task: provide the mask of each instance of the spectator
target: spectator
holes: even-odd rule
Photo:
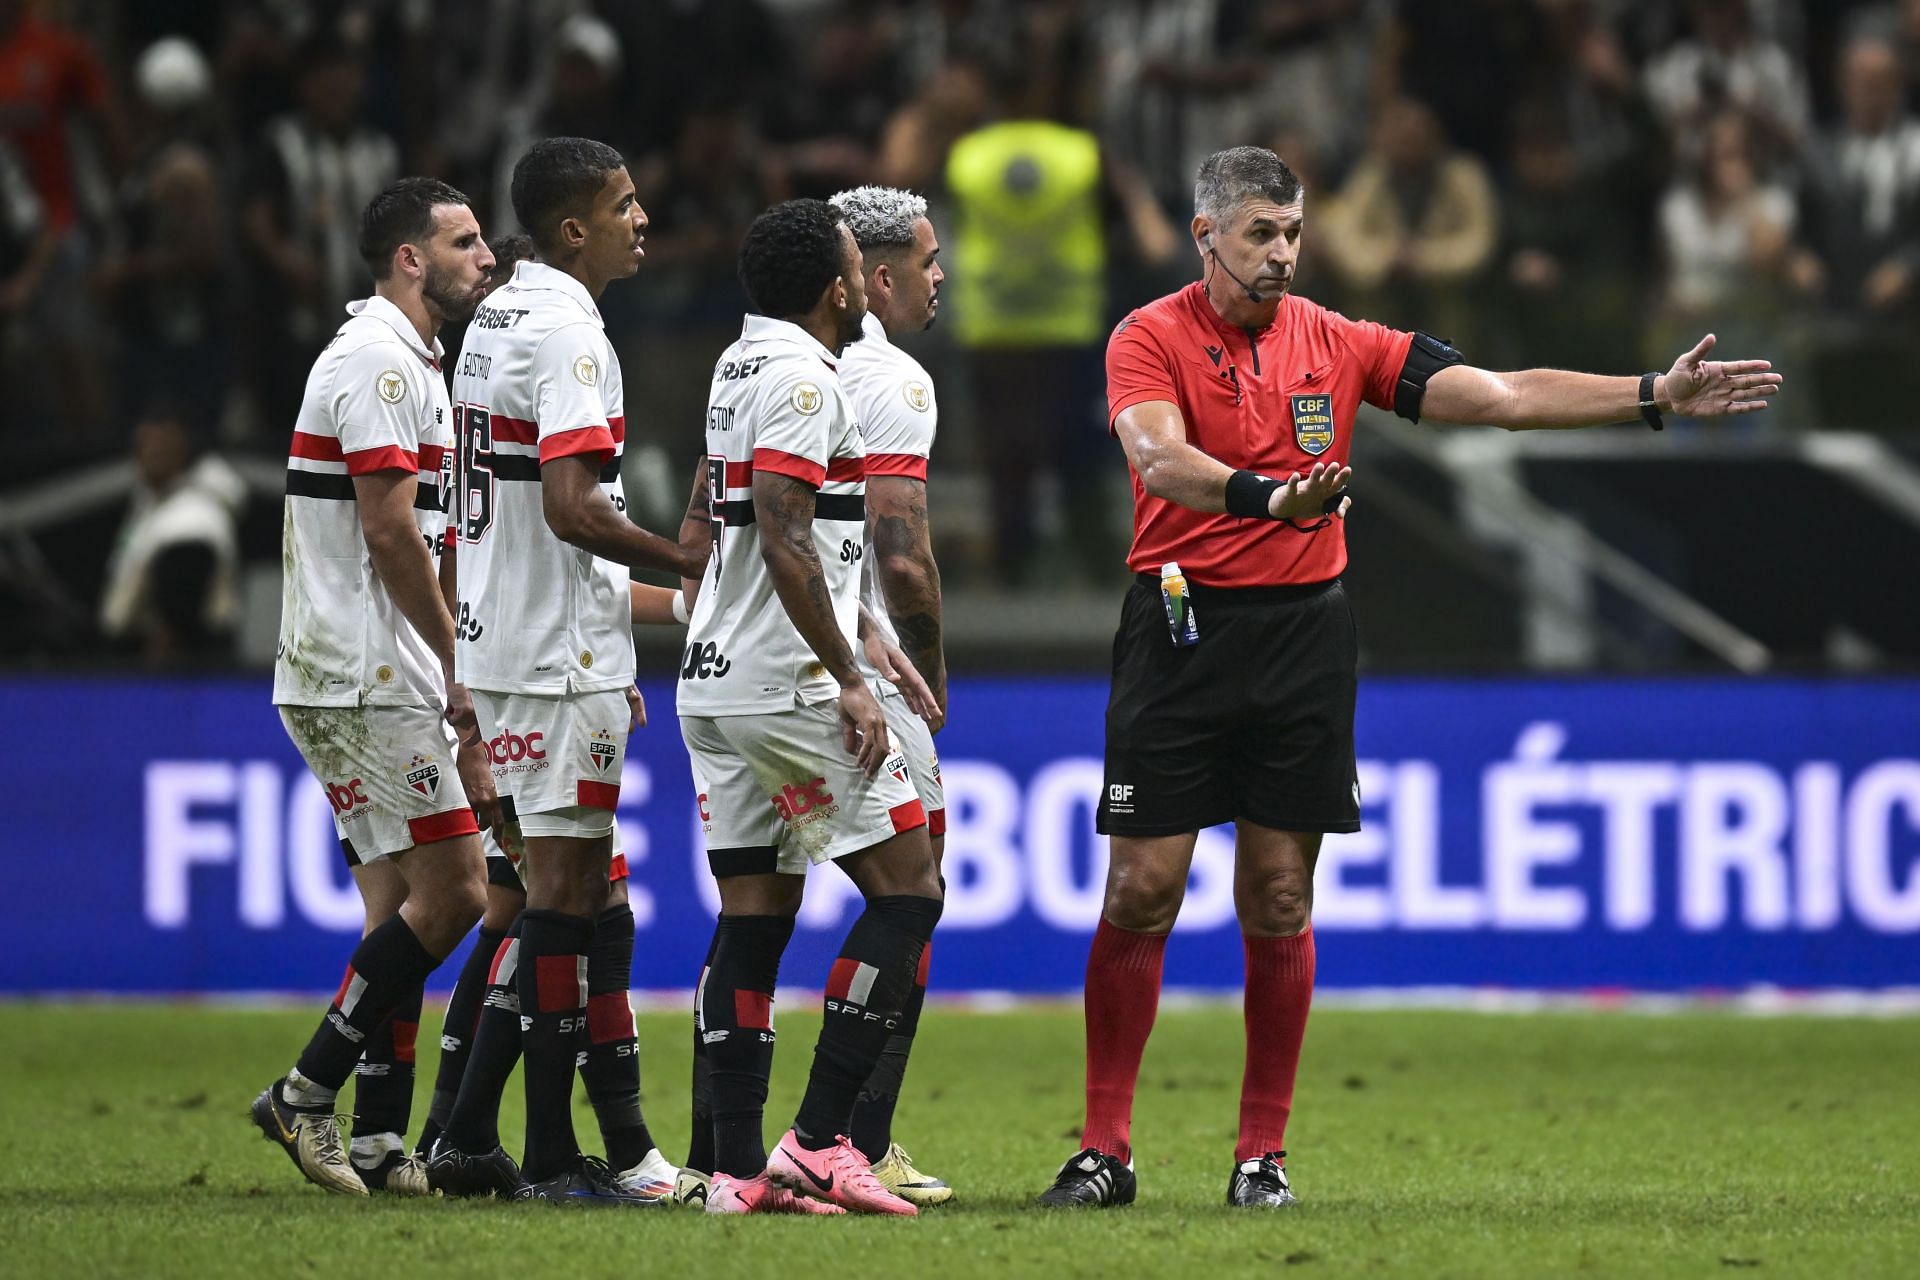
[[[1659,321],[1654,325],[1647,351],[1664,350],[1679,333],[1694,333],[1712,315],[1722,348],[1735,351],[1757,341],[1773,351],[1779,323],[1783,266],[1795,220],[1794,201],[1786,187],[1763,179],[1758,166],[1752,128],[1744,115],[1727,109],[1706,120],[1698,161],[1662,198],[1658,216],[1659,255],[1665,266],[1666,280]]]
[[[130,420],[138,405],[132,398],[160,397],[180,406],[196,421],[211,423],[221,420],[231,371],[232,313],[224,182],[213,151],[201,142],[203,111],[211,100],[212,70],[200,51],[181,37],[167,37],[147,48],[135,65],[134,84],[143,109],[140,120],[143,137],[119,194],[120,240],[105,256],[96,279],[111,323],[120,337],[122,415]]]
[[[1638,362],[1634,315],[1638,301],[1634,269],[1638,237],[1630,223],[1608,200],[1603,175],[1582,169],[1569,126],[1550,103],[1524,103],[1516,113],[1515,140],[1510,158],[1511,186],[1505,198],[1501,268],[1504,303],[1499,310],[1504,345],[1497,357],[1511,367],[1581,367],[1632,369]]]
[[[237,612],[236,578],[238,562],[237,513],[244,498],[244,485],[229,467],[212,455],[196,459],[193,438],[179,414],[158,407],[145,415],[133,429],[133,447],[136,481],[131,505],[111,557],[100,612],[101,627],[109,637],[133,648],[147,664],[158,666],[217,659],[229,655]]]
[[[394,140],[367,127],[360,118],[365,79],[355,51],[335,37],[313,37],[296,60],[298,110],[267,122],[258,139],[240,215],[241,236],[252,256],[253,278],[251,335],[257,345],[250,358],[256,404],[270,437],[291,428],[310,362],[341,322],[343,306],[370,287],[357,247],[360,212],[373,195],[398,177],[399,155]]]
[[[1651,60],[1645,74],[1646,89],[1655,109],[1687,159],[1704,121],[1731,106],[1749,117],[1764,140],[1767,154],[1795,158],[1806,140],[1809,126],[1808,96],[1804,72],[1781,44],[1764,38],[1756,31],[1749,0],[1690,0],[1693,34]]]
[[[1821,408],[1843,424],[1886,426],[1904,422],[1910,407],[1886,396],[1872,375],[1873,370],[1896,365],[1911,352],[1917,335],[1916,272],[1920,270],[1920,121],[1904,104],[1906,85],[1899,50],[1887,40],[1865,36],[1851,41],[1843,53],[1840,87],[1842,119],[1815,150],[1802,203],[1802,235],[1790,267],[1795,285],[1821,304],[1813,345]]]
[[[0,131],[25,165],[55,244],[40,286],[19,300],[34,338],[41,345],[60,393],[47,408],[64,419],[69,429],[99,426],[105,419],[104,383],[93,366],[92,345],[97,319],[88,305],[85,284],[92,252],[83,224],[81,165],[88,147],[119,153],[120,135],[105,66],[87,39],[31,12],[20,0],[0,0]]]
[[[505,225],[511,218],[510,186],[513,167],[534,141],[551,136],[587,137],[630,151],[615,94],[624,64],[624,53],[616,30],[599,18],[584,13],[567,18],[556,32],[550,62],[523,101],[506,112],[495,169],[494,196],[495,224]]]
[[[1321,244],[1355,309],[1387,317],[1398,326],[1428,329],[1471,351],[1476,338],[1474,318],[1487,304],[1487,292],[1480,287],[1497,245],[1499,215],[1496,195],[1485,166],[1475,156],[1450,146],[1432,109],[1403,97],[1387,103],[1377,116],[1370,146],[1339,191],[1334,208],[1322,216],[1318,230]]]

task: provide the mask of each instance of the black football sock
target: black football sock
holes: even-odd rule
[[[902,1014],[899,1029],[889,1035],[873,1072],[859,1093],[852,1116],[850,1138],[869,1162],[877,1162],[886,1155],[892,1143],[891,1125],[924,1001],[931,956],[930,941],[922,950],[913,986]]]
[[[775,1042],[772,1008],[780,959],[793,932],[795,920],[788,916],[720,916],[711,961],[700,995],[700,1022],[704,1030],[711,1087],[715,1172],[748,1179],[760,1174],[766,1166],[763,1117]]]
[[[507,935],[502,931],[489,929],[482,925],[464,963],[447,1004],[440,1043],[440,1053],[428,1119],[421,1132],[418,1150],[423,1154],[430,1152],[433,1141],[446,1128],[473,1048],[481,1007],[488,988],[488,977],[501,944]]]
[[[921,955],[941,914],[941,900],[908,895],[872,897],[850,931],[828,977],[822,1026],[805,1094],[794,1127],[796,1138],[810,1149],[824,1148],[849,1131],[852,1111],[859,1093],[872,1074],[890,1036],[901,1030]]]
[[[380,1134],[403,1135],[409,1127],[415,1079],[415,1049],[423,999],[423,986],[414,986],[393,1013],[368,1039],[361,1060],[354,1068],[355,1098],[352,1137],[357,1138]]]
[[[586,1046],[585,1024],[587,955],[593,931],[592,919],[556,911],[530,909],[523,912],[518,979],[520,997],[527,1115],[525,1156],[520,1165],[528,1182],[538,1182],[564,1173],[581,1154],[573,1126],[571,1104],[576,1063]]]
[[[617,1173],[638,1165],[654,1145],[640,1105],[640,1072],[636,1033],[629,992],[635,930],[631,907],[625,901],[608,907],[597,919],[588,956],[588,1045],[581,1071],[582,1081],[599,1123],[608,1163]]]
[[[352,1071],[373,1032],[378,1029],[438,965],[439,959],[426,950],[403,918],[395,916],[361,939],[330,1008],[297,1062],[295,1071],[305,1080],[304,1099],[310,1103],[331,1102]]]
[[[489,967],[485,990],[469,1056],[445,1129],[446,1140],[457,1150],[471,1154],[484,1154],[502,1145],[498,1129],[498,1117],[505,1088],[522,1051],[521,1008],[518,986],[521,920],[517,918],[497,948]]]
[[[688,1153],[682,1167],[708,1176],[714,1172],[714,1136],[710,1069],[704,1037],[700,1005],[719,939],[717,922],[697,983],[694,1003],[691,1108],[692,1122]]]

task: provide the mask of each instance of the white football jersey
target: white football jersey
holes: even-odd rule
[[[387,299],[376,296],[350,304],[349,316],[311,369],[292,437],[283,520],[283,604],[275,668],[274,703],[294,706],[441,705],[446,697],[441,662],[399,610],[375,573],[360,522],[352,477],[397,468],[417,473],[414,521],[436,563],[444,547],[453,474],[451,410],[439,363],[442,348],[423,344],[411,321]]]
[[[870,313],[864,319],[864,339],[846,347],[839,363],[839,378],[866,439],[866,476],[904,476],[924,482],[937,426],[937,409],[931,381],[919,361],[889,341],[882,323]],[[863,559],[861,597],[885,639],[896,647],[899,641],[889,615],[869,533]],[[878,672],[867,659],[863,645],[855,647],[859,668],[870,681],[881,680]]]
[[[593,299],[579,280],[545,264],[523,260],[511,280],[488,296],[469,325],[455,377],[453,395],[459,453],[457,675],[469,687],[497,692],[552,695],[626,688],[635,672],[628,568],[564,542],[551,532],[542,513],[541,465],[560,457],[588,455],[599,468],[600,488],[619,511],[626,508],[619,477],[625,430],[621,371]]]
[[[787,616],[763,560],[751,491],[755,471],[770,471],[802,481],[817,490],[813,535],[838,626],[856,652],[859,569],[864,553],[864,449],[860,427],[836,375],[837,358],[798,325],[752,314],[746,318],[741,338],[723,353],[713,372],[705,440],[713,507],[714,546],[691,619],[678,692],[679,713],[705,716],[759,714],[837,698],[838,685]]]

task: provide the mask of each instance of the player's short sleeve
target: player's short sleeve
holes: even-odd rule
[[[865,472],[869,476],[897,476],[926,481],[927,464],[935,435],[937,410],[931,381],[917,369],[903,369],[872,380],[866,386],[870,393],[859,406],[861,425],[867,451]]]
[[[531,371],[540,463],[571,456],[589,456],[600,466],[614,455],[615,443],[606,407],[605,384],[610,374],[612,355],[603,330],[585,321],[562,326],[542,340],[534,352]]]
[[[1134,313],[1121,322],[1109,340],[1106,352],[1108,415],[1109,428],[1120,413],[1136,404],[1158,400],[1180,403],[1172,362],[1159,336]]]
[[[1383,410],[1393,410],[1399,376],[1406,362],[1414,334],[1369,321],[1356,321],[1334,312],[1326,312],[1327,318],[1352,356],[1359,362],[1362,379],[1362,397],[1366,403]]]
[[[342,454],[350,475],[363,475],[385,470],[418,471],[422,422],[433,414],[416,357],[388,342],[371,342],[344,356],[335,371],[330,404]]]
[[[768,381],[761,390],[762,400],[756,422],[753,461],[754,470],[784,475],[817,488],[824,483],[831,446],[845,428],[845,403],[831,369],[816,361],[798,356],[777,361],[763,372]]]

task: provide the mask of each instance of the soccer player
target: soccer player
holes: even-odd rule
[[[588,970],[597,920],[607,907],[614,823],[634,672],[629,567],[647,567],[696,578],[705,556],[635,526],[624,514],[618,475],[626,426],[620,370],[596,303],[608,285],[638,270],[647,221],[619,152],[597,141],[563,137],[539,141],[516,163],[510,189],[516,214],[538,251],[476,313],[454,382],[462,456],[459,661],[486,739],[498,742],[496,778],[503,800],[510,799],[526,843],[527,906],[520,916],[515,965],[528,1115],[520,1197],[556,1203],[627,1206],[659,1203],[622,1192],[606,1164],[579,1152],[569,1105],[576,1057],[586,1049],[590,1023]],[[451,1122],[429,1165],[458,1184],[494,1154],[465,1147],[458,1124]]]
[[[868,185],[832,196],[862,252],[868,308],[861,340],[848,346],[840,362],[839,378],[863,432],[866,450],[867,533],[863,557],[863,599],[884,642],[898,646],[930,688],[939,709],[930,724],[909,708],[906,697],[860,653],[861,670],[886,712],[890,738],[904,759],[924,808],[936,867],[942,859],[945,827],[944,794],[932,735],[944,722],[948,694],[942,640],[940,577],[930,541],[926,495],[928,460],[936,432],[937,408],[932,383],[921,364],[892,340],[932,326],[944,273],[937,260],[939,247],[924,198],[903,190]],[[928,944],[902,1019],[855,1106],[851,1137],[884,1187],[920,1206],[942,1204],[954,1194],[947,1182],[917,1170],[907,1152],[892,1140],[892,1120],[924,1000],[931,955]]]
[[[1360,801],[1352,746],[1357,641],[1345,592],[1344,488],[1355,413],[1361,400],[1406,418],[1519,429],[1584,427],[1642,419],[1658,430],[1663,410],[1699,417],[1760,411],[1782,383],[1765,360],[1709,361],[1710,334],[1664,372],[1617,378],[1549,369],[1497,374],[1472,367],[1444,341],[1334,314],[1289,292],[1300,244],[1305,203],[1299,178],[1271,151],[1241,146],[1211,155],[1198,170],[1191,235],[1201,261],[1201,280],[1129,314],[1113,332],[1107,351],[1109,413],[1133,474],[1135,533],[1127,563],[1139,575],[1125,602],[1115,646],[1098,830],[1111,836],[1109,879],[1085,977],[1086,1115],[1081,1150],[1064,1164],[1042,1205],[1131,1204],[1136,1193],[1129,1122],[1137,1075],[1158,1002],[1164,951],[1184,893],[1198,830],[1231,820],[1236,826],[1235,904],[1244,936],[1246,1051],[1238,1136],[1226,1197],[1232,1206],[1281,1207],[1294,1203],[1282,1149],[1315,974],[1310,880],[1324,833],[1358,830]],[[1171,563],[1182,571],[1198,636],[1171,633],[1160,574]]]
[[[740,252],[740,276],[754,312],[714,368],[706,435],[713,502],[713,545],[693,614],[677,700],[722,909],[696,1001],[711,1087],[716,1169],[705,1207],[711,1214],[843,1210],[912,1215],[916,1206],[883,1188],[848,1137],[856,1101],[904,1016],[943,899],[922,809],[903,758],[890,748],[885,713],[854,659],[865,520],[863,447],[859,425],[835,375],[842,349],[860,336],[866,302],[860,251],[838,210],[818,200],[793,200],[766,210],[750,227]],[[866,899],[827,980],[824,1020],[800,1113],[768,1157],[761,1124],[774,1046],[772,1007],[779,961],[792,932],[809,863],[835,862]]]
[[[436,335],[444,322],[465,320],[483,295],[491,257],[464,195],[433,179],[408,178],[380,193],[364,211],[359,248],[375,279],[375,296],[358,302],[309,375],[292,440],[283,533],[284,595],[273,697],[289,735],[326,791],[348,860],[361,865],[390,860],[405,887],[395,912],[361,938],[332,1004],[293,1068],[254,1099],[251,1117],[313,1182],[334,1193],[366,1196],[369,1188],[343,1148],[333,1104],[371,1034],[417,997],[421,983],[472,927],[482,910],[484,869],[477,825],[463,782],[484,790],[486,762],[451,741],[447,725],[472,733],[472,705],[454,679],[454,622],[436,573],[450,493],[452,426]]]

